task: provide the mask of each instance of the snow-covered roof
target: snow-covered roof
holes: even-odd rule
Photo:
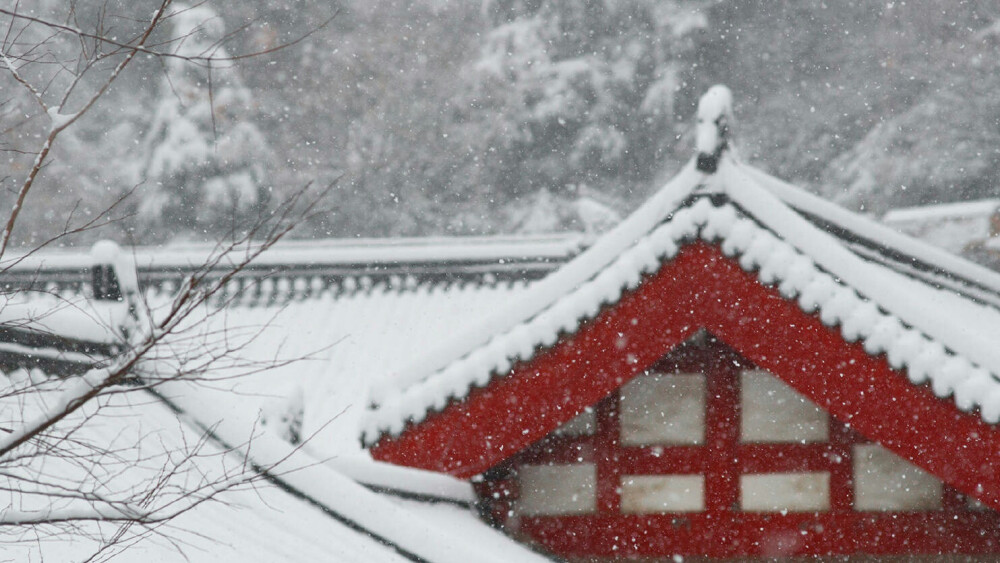
[[[839,327],[847,341],[861,340],[871,355],[885,353],[892,367],[904,369],[914,383],[930,382],[939,397],[951,396],[962,410],[980,409],[981,416],[991,424],[1000,420],[1000,353],[991,340],[1000,332],[1000,275],[895,232],[864,217],[855,215],[726,156],[714,176],[698,172],[693,162],[630,217],[560,269],[534,285],[521,298],[428,353],[393,377],[386,377],[365,420],[364,441],[371,445],[384,433],[396,435],[408,424],[422,421],[430,413],[507,373],[515,362],[528,360],[617,300],[676,254],[680,246],[694,239],[721,244],[722,250],[806,311],[818,313],[825,324]]]
[[[117,301],[98,302],[76,295],[64,297],[38,292],[18,292],[13,294],[0,296],[0,328],[30,331],[74,341],[104,345],[122,344],[122,336],[119,331],[127,314],[127,304]]]
[[[96,245],[90,254],[80,253],[80,261],[86,264],[75,276],[80,278],[90,277],[90,285],[99,285],[88,294],[77,291],[60,291],[57,285],[45,281],[47,272],[38,269],[22,272],[22,278],[33,279],[34,283],[19,283],[6,268],[0,277],[4,292],[0,295],[0,369],[37,368],[62,374],[81,373],[98,363],[106,361],[127,346],[126,336],[134,318],[129,300],[136,294],[135,269],[129,261],[123,259],[116,244],[103,242]],[[47,291],[27,289],[32,286],[45,287]],[[21,265],[15,260],[10,266],[15,268]]]
[[[882,219],[883,223],[901,232],[957,254],[965,251],[970,244],[982,241],[990,236],[990,219],[1000,207],[1000,200],[995,198],[964,202],[926,205],[922,206],[896,209],[885,214]]]
[[[412,286],[429,281],[478,281],[539,279],[576,254],[589,243],[590,236],[581,234],[539,234],[535,235],[374,239],[337,239],[282,241],[262,253],[237,275],[234,285],[240,292],[251,286],[258,293],[268,287],[270,292],[283,286],[285,292],[311,295],[327,289],[342,291],[364,290],[378,283]],[[134,247],[120,251],[135,263],[139,287],[171,290],[186,277],[214,262],[209,275],[227,273],[234,264],[256,249],[255,243],[227,247],[207,244],[173,244],[162,247]],[[12,256],[1,263],[4,284],[9,287],[34,287],[52,292],[88,293],[89,287],[88,271],[95,259],[76,249],[47,249],[40,252]]]
[[[269,300],[250,292],[227,303],[220,310],[214,302],[190,322],[210,341],[225,333],[231,347],[240,347],[240,362],[257,362],[268,367],[261,373],[233,379],[225,388],[234,390],[234,394],[214,394],[214,410],[253,426],[259,413],[282,409],[287,401],[301,401],[304,413],[303,434],[322,433],[310,443],[319,457],[354,455],[363,453],[357,439],[364,410],[371,401],[370,389],[381,378],[401,373],[428,349],[460,334],[477,319],[491,315],[519,298],[533,283],[521,281],[484,280],[481,276],[473,280],[431,280],[393,286],[383,282],[350,291],[333,287],[308,296]],[[156,315],[157,304],[169,300],[169,294],[153,293],[147,295]],[[224,380],[230,375],[223,365],[212,369],[212,375]]]
[[[469,484],[447,476],[420,470],[390,466],[359,457],[321,458],[313,455],[309,443],[299,447],[292,446],[267,427],[247,426],[220,413],[215,407],[216,401],[230,390],[214,393],[192,392],[182,381],[167,388],[165,395],[172,406],[181,410],[188,423],[211,434],[219,442],[240,452],[254,466],[268,468],[269,482],[302,502],[293,513],[283,515],[293,521],[299,512],[318,509],[335,522],[341,536],[357,534],[342,540],[342,547],[358,552],[345,556],[322,541],[307,560],[375,562],[404,560],[444,563],[527,561],[540,562],[548,559],[531,551],[479,519],[475,511],[474,496]],[[373,542],[383,549],[378,553],[366,554]]]
[[[545,559],[491,528],[476,516],[471,484],[444,475],[374,462],[356,440],[370,385],[376,374],[401,369],[436,341],[453,336],[464,323],[502,307],[583,245],[580,236],[533,237],[383,242],[371,250],[375,263],[362,263],[365,247],[357,243],[291,243],[304,253],[274,254],[268,267],[249,274],[235,299],[212,301],[196,311],[174,341],[163,344],[196,362],[200,353],[210,357],[215,344],[233,353],[194,380],[176,381],[157,386],[159,398],[147,397],[143,391],[112,395],[113,421],[126,420],[142,452],[195,442],[207,430],[218,440],[214,452],[244,443],[254,431],[251,454],[256,465],[287,457],[271,480],[251,490],[228,491],[219,497],[223,504],[208,503],[178,517],[170,529],[192,562],[233,558],[250,561],[319,560],[372,562],[414,560],[434,562],[485,561],[532,561]],[[273,436],[282,430],[281,415],[297,404],[304,407],[303,443],[298,449]],[[25,558],[39,554],[61,561],[87,548],[51,537],[33,546],[23,546]],[[128,548],[124,560],[169,560],[176,546],[153,538]],[[21,292],[22,299],[72,301],[82,308],[109,306],[127,313],[125,302],[95,303],[84,291],[49,297]],[[160,262],[145,265],[180,277],[193,268],[198,256],[188,254],[183,268],[177,255],[164,253]],[[154,280],[144,293],[154,319],[161,315],[173,296]],[[93,262],[82,253],[75,266],[67,253],[58,264],[57,275]],[[18,372],[20,380],[61,382],[36,369]],[[49,269],[36,265],[31,273],[44,285]],[[156,374],[158,360],[144,366],[143,376]],[[409,274],[385,273],[414,265],[419,267]],[[130,404],[127,398],[145,397],[140,404]],[[176,368],[165,353],[167,370]],[[341,252],[317,253],[315,247]],[[25,317],[11,308],[12,319]],[[169,410],[163,400],[182,412]]]
[[[407,561],[392,549],[342,524],[271,483],[258,481],[253,487],[243,486],[222,493],[217,499],[184,513],[142,541],[126,535],[121,545],[106,555],[122,550],[113,560],[138,562],[184,560],[207,562],[225,560],[267,563],[275,561]],[[113,413],[91,421],[80,432],[79,440],[91,440],[115,452],[94,469],[106,471],[81,479],[79,469],[55,456],[44,460],[44,472],[37,474],[50,483],[65,482],[69,490],[91,488],[112,476],[105,486],[114,490],[127,490],[128,485],[148,479],[164,468],[169,450],[177,457],[201,442],[201,434],[160,402],[140,392],[134,395],[120,394],[113,396],[103,410]],[[101,547],[97,524],[80,523],[77,534],[60,534],[55,530],[49,535],[18,541],[8,536],[4,544],[3,555],[13,561],[75,561],[83,559]],[[199,452],[196,463],[186,468],[182,473],[203,475],[207,479],[217,478],[227,465],[239,467],[238,459],[226,464],[222,446],[209,442]],[[60,510],[71,505],[43,495],[33,501],[31,495],[10,493],[5,486],[2,515],[7,518],[15,505],[26,514],[44,510]],[[115,526],[108,524],[108,538]],[[178,474],[171,482],[184,481]]]
[[[159,385],[160,398],[118,406],[116,414],[143,420],[160,448],[210,432],[219,452],[231,447],[256,466],[281,458],[291,460],[258,491],[226,491],[223,506],[211,504],[180,516],[175,525],[205,534],[189,539],[191,560],[215,560],[222,545],[244,560],[430,561],[505,560],[529,561],[538,556],[479,522],[469,507],[474,498],[470,485],[448,476],[373,462],[356,437],[371,445],[386,433],[394,434],[509,371],[514,363],[528,360],[580,327],[674,257],[682,246],[698,239],[716,245],[759,279],[875,355],[884,353],[894,368],[903,369],[915,384],[929,383],[934,392],[991,423],[1000,421],[1000,353],[990,341],[1000,328],[1000,276],[809,194],[723,154],[714,175],[697,170],[695,160],[615,229],[592,241],[578,235],[424,240],[290,242],[267,251],[221,296],[191,315],[178,346],[221,346],[234,353],[195,378]],[[130,251],[154,319],[170,296],[170,286],[196,270],[218,249],[196,245]],[[70,252],[26,256],[8,272],[48,283],[87,283],[83,273],[94,258]],[[298,433],[307,440],[297,448],[280,439],[295,411],[304,416]],[[144,543],[125,558],[153,559],[170,545]],[[252,437],[253,449],[239,448]]]
[[[381,464],[366,459],[319,458],[280,439],[259,424],[246,426],[221,416],[212,403],[232,391],[222,388],[208,390],[181,381],[155,395],[143,390],[113,393],[67,422],[77,427],[72,444],[64,445],[59,456],[42,455],[11,468],[0,498],[0,518],[10,519],[70,513],[85,515],[97,508],[57,492],[79,488],[112,499],[115,491],[142,490],[144,481],[159,485],[149,506],[178,506],[218,488],[218,495],[149,530],[136,525],[97,560],[113,556],[115,561],[267,562],[280,561],[328,561],[361,563],[503,561],[547,561],[477,518],[470,485],[447,476]],[[4,557],[20,561],[75,561],[99,550],[119,524],[79,521],[71,537],[54,530],[34,529],[28,537],[5,536]],[[74,381],[20,370],[0,377],[5,386],[31,386],[52,397]],[[84,462],[90,444],[108,451],[95,466]],[[31,483],[45,484],[39,491],[29,488]]]
[[[978,216],[988,216],[1000,209],[1000,199],[991,198],[971,201],[933,204],[893,209],[883,216],[883,222],[892,224],[898,223],[939,220]]]
[[[588,239],[581,234],[413,239],[293,241],[280,243],[260,256],[214,303],[225,305],[225,315],[213,315],[205,327],[257,335],[251,356],[258,358],[309,358],[302,362],[274,367],[261,389],[258,402],[244,408],[252,423],[262,404],[309,390],[305,397],[309,413],[305,431],[311,432],[338,417],[337,430],[323,443],[326,456],[358,451],[359,420],[368,398],[370,384],[382,374],[399,372],[439,341],[450,338],[476,319],[503,307],[535,280],[546,275],[586,246]],[[53,294],[20,291],[11,298],[16,302],[30,300],[42,314],[28,314],[14,305],[3,310],[12,320],[46,322],[52,334],[119,343],[122,335],[111,330],[128,310],[124,302],[97,302],[90,298],[88,270],[94,262],[93,253],[63,250],[41,252],[18,259],[6,274],[8,281],[21,273],[38,286],[53,286]],[[121,251],[134,260],[145,298],[154,308],[165,303],[177,286],[217,249],[209,245],[172,245],[164,249],[138,248]],[[59,348],[45,349],[35,346],[19,356],[39,359],[52,355],[66,359],[73,351],[62,339]],[[18,342],[0,343],[0,360],[6,347],[20,350]],[[62,322],[70,313],[77,322]],[[108,332],[95,331],[87,321]],[[116,323],[106,316],[113,311]]]
[[[914,239],[863,215],[856,214],[749,166],[743,167],[761,186],[822,230],[835,236],[859,256],[920,279],[937,287],[948,288],[995,305],[1000,304],[1000,275],[993,270],[978,265],[925,241]]]

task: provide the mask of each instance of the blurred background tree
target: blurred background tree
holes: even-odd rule
[[[246,88],[223,45],[226,37],[225,22],[209,6],[174,4],[170,40],[177,46],[173,50],[178,57],[164,60],[165,72],[160,84],[152,120],[145,138],[135,182],[140,188],[132,199],[136,210],[132,235],[139,242],[149,243],[181,238],[244,237],[256,218],[262,215],[267,202],[268,190],[266,169],[272,159],[268,145],[252,120],[254,109],[252,93]]]
[[[935,0],[826,2],[819,0],[592,0],[570,3],[535,0],[389,0],[377,3],[343,0],[334,24],[317,32],[304,47],[238,63],[227,71],[242,78],[240,121],[261,134],[245,148],[263,150],[264,174],[255,180],[272,199],[307,181],[326,182],[341,175],[334,211],[296,230],[296,236],[378,236],[600,229],[591,210],[608,219],[636,207],[691,155],[690,120],[698,95],[713,83],[726,82],[736,94],[737,140],[745,160],[852,208],[879,213],[896,206],[994,196],[998,178],[1000,4],[971,0]],[[109,92],[114,101],[90,115],[59,149],[40,190],[55,209],[80,202],[81,210],[105,208],[108,199],[131,188],[150,172],[148,151],[167,130],[158,128],[155,109],[166,103],[167,66],[144,59],[142,69]],[[208,1],[229,30],[247,29],[227,45],[233,50],[254,51],[292,39],[329,16],[331,5],[300,0]],[[10,167],[24,162],[17,150],[33,133],[13,104],[3,108],[4,147]],[[212,236],[185,223],[195,217],[161,217],[167,229],[155,238]],[[17,234],[22,242],[39,236],[46,222],[37,220]],[[79,0],[80,18],[101,3]],[[112,160],[97,162],[89,156],[97,147]],[[61,3],[45,0],[38,9],[58,9]],[[148,177],[138,192],[152,188]]]

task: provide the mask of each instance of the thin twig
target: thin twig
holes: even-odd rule
[[[27,176],[20,189],[15,203],[9,216],[0,240],[0,261],[9,245],[18,218],[23,208],[24,202],[51,149],[53,143],[60,133],[75,122],[90,109],[105,93],[134,58],[139,48],[146,42],[158,25],[172,0],[162,0],[160,7],[155,13],[150,23],[136,45],[115,68],[99,89],[84,105],[80,110],[68,116],[61,116],[57,112],[46,109],[53,121],[52,126]]]
[[[142,44],[136,45],[118,41],[111,38],[47,20],[36,16],[32,16],[8,9],[0,8],[0,13],[18,19],[28,21],[118,47],[124,50],[139,52],[157,57],[176,58],[190,62],[201,63],[209,61],[235,61],[252,58],[256,58],[275,53],[302,43],[316,33],[326,28],[339,15],[340,9],[336,9],[332,15],[317,26],[312,28],[305,33],[290,41],[266,49],[222,57],[216,57],[209,55],[200,55],[190,56],[153,49],[146,47]]]

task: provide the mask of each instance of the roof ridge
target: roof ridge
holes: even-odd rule
[[[552,346],[562,334],[573,334],[582,322],[596,316],[603,305],[616,302],[625,290],[637,288],[642,274],[650,272],[679,251],[678,241],[696,237],[707,242],[720,243],[724,253],[737,259],[742,269],[756,272],[762,283],[776,286],[784,299],[794,299],[803,311],[818,314],[826,326],[840,326],[843,337],[850,342],[861,340],[869,355],[885,354],[892,368],[904,369],[914,385],[929,381],[938,397],[953,395],[958,408],[968,411],[978,407],[985,422],[1000,422],[1000,378],[994,373],[1000,362],[992,363],[992,372],[928,331],[926,327],[899,317],[896,308],[883,306],[884,294],[869,294],[840,272],[813,259],[815,241],[805,249],[796,247],[752,212],[762,205],[784,205],[772,194],[763,194],[751,185],[747,192],[720,207],[709,197],[689,198],[687,207],[676,209],[672,216],[581,285],[534,314],[526,322],[497,333],[484,344],[392,395],[381,405],[367,412],[363,442],[373,445],[383,434],[398,435],[407,423],[420,422],[432,411],[443,409],[451,399],[463,399],[473,387],[487,385],[492,378],[508,371],[514,362],[529,360],[541,349]],[[785,206],[786,210],[797,218],[782,227],[821,231],[814,225]],[[747,213],[737,209],[749,197],[760,197]],[[848,249],[840,249],[854,260],[865,260]],[[727,192],[731,198],[737,186],[726,181]]]

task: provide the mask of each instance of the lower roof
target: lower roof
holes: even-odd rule
[[[238,272],[227,290],[252,293],[266,303],[273,298],[312,296],[324,291],[348,294],[381,285],[398,289],[411,289],[425,284],[485,283],[533,280],[541,278],[589,245],[590,237],[579,233],[529,235],[363,239],[284,240],[263,252]],[[230,273],[231,265],[256,249],[255,242],[227,248],[210,244],[172,244],[161,247],[134,247],[121,250],[121,255],[136,267],[138,285],[144,290],[173,291],[186,278],[211,263],[208,279]],[[3,282],[7,288],[31,288],[56,293],[88,293],[90,284],[89,270],[94,259],[85,252],[73,249],[48,251],[13,256],[4,271]]]
[[[72,521],[68,526],[0,526],[4,557],[19,561],[72,561],[99,552],[98,561],[113,557],[114,561],[245,561],[249,562],[318,561],[361,563],[503,561],[545,561],[479,520],[472,504],[471,486],[447,477],[396,467],[383,467],[361,457],[328,461],[311,455],[308,443],[298,448],[272,436],[273,428],[218,417],[227,411],[215,409],[222,397],[233,397],[232,382],[223,379],[210,386],[178,382],[153,394],[139,388],[117,388],[61,423],[74,429],[71,439],[57,442],[58,454],[46,451],[5,467],[0,496],[0,520],[85,516],[98,510],[117,518],[117,510],[71,499],[64,491],[91,491],[109,500],[156,485],[148,506],[163,506],[167,512],[202,497],[213,499],[193,506],[164,523],[124,528],[121,522]],[[38,371],[0,374],[0,388],[23,392],[6,394],[0,407],[19,404],[21,416],[30,418],[77,382],[48,376]],[[257,410],[260,402],[245,396],[245,410]],[[118,531],[125,533],[119,542],[105,545]],[[182,460],[174,471],[166,472],[172,461]],[[364,486],[350,475],[366,475]],[[8,419],[14,410],[2,408]]]

